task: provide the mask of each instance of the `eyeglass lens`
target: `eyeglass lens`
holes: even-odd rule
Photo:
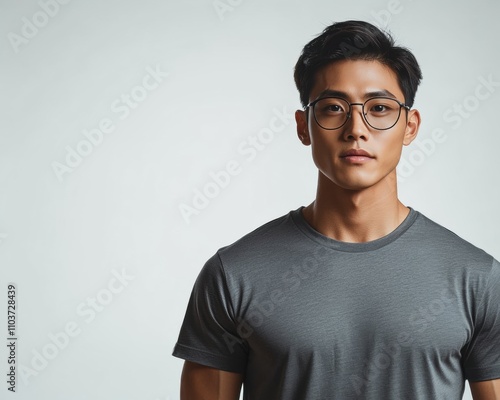
[[[399,102],[393,99],[387,98],[372,98],[365,102],[363,108],[363,114],[365,119],[369,125],[376,129],[383,130],[388,129],[395,125],[399,118],[401,110],[401,106]],[[330,98],[324,98],[316,102],[313,108],[315,119],[322,128],[331,130],[339,128],[345,124],[350,115],[351,107],[345,99],[332,97]]]

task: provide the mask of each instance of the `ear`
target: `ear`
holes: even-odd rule
[[[415,139],[418,133],[421,122],[421,117],[419,112],[417,109],[413,109],[409,111],[408,110],[408,114],[403,143],[406,147]]]
[[[296,110],[295,115],[296,124],[297,128],[297,134],[300,141],[306,146],[311,144],[311,142],[309,134],[307,118],[307,111],[300,110]]]

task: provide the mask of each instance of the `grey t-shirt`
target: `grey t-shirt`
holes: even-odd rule
[[[221,249],[205,264],[194,286],[179,337],[173,352],[174,356],[219,369],[244,374],[244,400],[386,399],[453,400],[462,398],[466,379],[473,381],[500,378],[500,264],[492,257],[413,209],[399,227],[385,237],[365,243],[348,243],[336,241],[317,232],[305,221],[299,208],[258,228],[231,245]]]

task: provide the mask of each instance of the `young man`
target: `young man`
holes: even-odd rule
[[[233,244],[219,250],[204,266],[195,284],[180,335],[173,354],[186,360],[181,381],[181,400],[237,400],[242,384],[245,400],[384,399],[461,400],[467,378],[475,400],[500,400],[500,264],[491,256],[398,201],[396,171],[403,145],[409,145],[416,137],[420,123],[419,111],[411,108],[422,75],[417,62],[409,50],[395,46],[392,39],[373,25],[355,20],[329,25],[322,34],[305,46],[295,68],[295,80],[304,109],[296,112],[297,132],[302,144],[311,146],[313,159],[319,171],[316,199],[310,204],[260,227]]]

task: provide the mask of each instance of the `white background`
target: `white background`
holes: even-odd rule
[[[409,164],[400,185],[401,200],[498,258],[499,190],[498,180],[500,136],[498,129],[500,87],[480,90],[482,100],[472,98],[482,79],[500,82],[500,56],[498,49],[500,3],[493,1],[336,1],[222,0],[229,8],[218,13],[212,0],[169,1],[147,0],[68,1],[44,20],[39,1],[0,1],[1,34],[0,205],[0,326],[6,326],[7,282],[15,282],[18,288],[17,362],[27,368],[23,375],[18,371],[17,392],[12,398],[36,400],[86,400],[177,400],[182,361],[171,356],[194,280],[206,259],[218,249],[265,222],[313,200],[317,175],[308,147],[303,147],[296,137],[293,118],[250,160],[240,150],[249,146],[248,139],[267,127],[277,109],[291,114],[301,104],[291,76],[302,47],[334,20],[363,19],[387,28],[418,57],[424,76],[415,104],[424,117],[419,139],[428,145],[426,155],[415,143],[403,154]],[[193,206],[193,196],[212,182],[211,174],[223,170],[231,159],[238,163],[240,172],[196,214],[184,219],[179,208],[181,204]],[[85,147],[83,130],[95,129],[106,118],[116,129],[103,135],[101,143]],[[53,163],[65,164],[69,149],[80,147],[89,152],[58,178]],[[152,68],[169,74],[152,90],[138,88]],[[137,100],[126,117],[120,97],[133,92]],[[0,345],[0,371],[7,372],[7,347]],[[454,104],[470,108],[470,116],[457,119]],[[69,323],[77,333],[65,340],[62,333]],[[437,128],[446,141],[428,143]],[[7,398],[7,382],[3,374],[0,398]],[[23,26],[34,21],[40,25],[36,33]],[[51,344],[50,334],[60,338],[59,348]],[[129,277],[123,284],[113,278],[123,273]],[[0,343],[7,342],[7,332],[1,329]],[[23,31],[32,37],[19,41]],[[44,352],[53,359],[40,360]],[[89,301],[98,301],[94,312]]]

